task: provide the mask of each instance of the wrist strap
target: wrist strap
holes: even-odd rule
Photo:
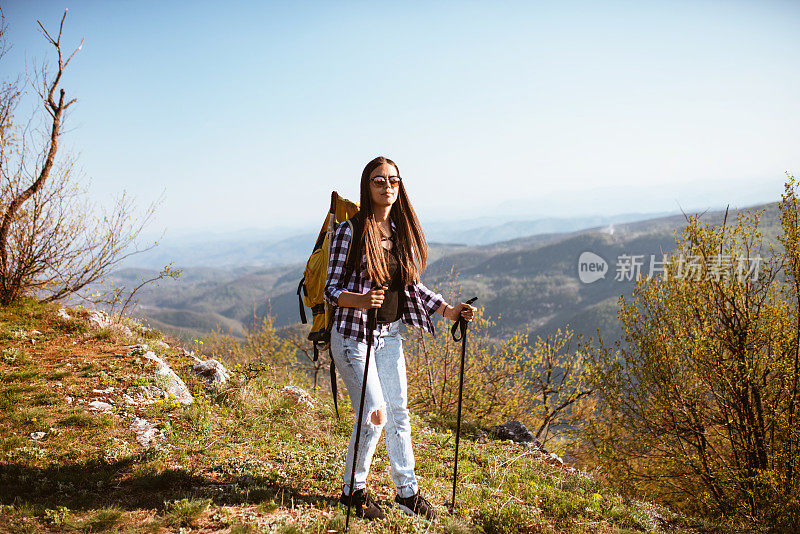
[[[461,341],[464,337],[466,333],[467,327],[467,321],[463,317],[459,315],[458,319],[454,323],[451,328],[451,335],[455,341]],[[466,304],[471,304],[476,301],[479,297],[474,297],[467,301],[466,300]],[[456,333],[460,330],[460,335],[457,337]]]

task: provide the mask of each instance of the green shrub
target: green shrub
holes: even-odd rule
[[[9,420],[18,425],[23,425],[30,428],[30,427],[39,428],[44,424],[44,421],[48,414],[47,412],[41,408],[25,408],[10,415]]]
[[[52,372],[48,379],[55,380],[61,380],[66,377],[72,375],[71,371],[63,370]]]
[[[160,339],[163,337],[163,333],[161,331],[153,329],[148,329],[140,334],[142,338],[149,339]]]
[[[101,460],[105,463],[109,465],[130,459],[134,453],[133,447],[127,442],[118,438],[112,437],[105,443]]]
[[[21,401],[16,388],[10,387],[3,389],[0,393],[0,410],[7,411],[14,408]]]
[[[7,383],[15,381],[19,381],[23,382],[28,381],[33,378],[39,375],[38,371],[34,369],[18,369],[0,376],[0,382],[5,382]]]
[[[67,522],[70,511],[66,506],[58,506],[54,509],[45,509],[43,516],[43,519],[46,524],[54,526],[64,526]]]
[[[61,397],[49,391],[41,391],[35,395],[30,401],[31,406],[36,406],[53,405],[61,403]]]
[[[128,382],[132,388],[133,387],[144,386],[148,384],[152,381],[152,377],[148,375],[124,375],[121,380],[124,382]]]
[[[86,325],[81,321],[74,318],[68,319],[58,316],[53,321],[53,327],[60,332],[68,334],[73,334],[84,333],[86,330]]]
[[[24,351],[15,347],[9,347],[0,352],[0,358],[7,363],[16,366],[26,365],[30,363],[30,359]]]
[[[98,532],[109,531],[118,525],[122,517],[122,511],[113,507],[111,508],[105,508],[99,511],[85,523],[84,530],[88,532]]]
[[[8,456],[13,459],[18,459],[39,460],[45,458],[47,455],[47,450],[43,448],[27,446],[16,448],[9,452]]]
[[[93,336],[94,339],[108,341],[113,338],[112,332],[110,328],[104,328],[97,331]]]
[[[92,373],[97,370],[97,364],[93,362],[89,362],[78,369],[80,377],[85,378],[92,376]]]
[[[171,524],[178,526],[192,526],[194,523],[210,505],[212,499],[193,499],[184,498],[170,502],[165,502],[165,508],[168,519]]]
[[[475,521],[480,527],[485,534],[503,534],[511,532],[536,532],[540,531],[540,521],[525,507],[509,502],[502,506],[498,506],[497,503],[485,503],[478,511]]]

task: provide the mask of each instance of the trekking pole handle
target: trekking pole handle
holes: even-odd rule
[[[378,308],[370,308],[367,312],[367,326],[368,330],[372,331],[377,328],[377,312]]]
[[[461,316],[459,316],[459,319],[452,325],[451,330],[451,334],[455,342],[456,341],[460,341],[466,333],[467,325],[467,321]],[[470,305],[479,299],[478,297],[473,297],[464,303]],[[457,337],[456,334],[457,330],[460,330],[460,336]]]

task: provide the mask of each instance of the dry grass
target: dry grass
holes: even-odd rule
[[[254,532],[258,531],[309,532],[341,531],[345,518],[336,503],[354,414],[344,409],[342,421],[335,419],[331,398],[318,398],[312,410],[281,392],[282,383],[267,375],[250,381],[236,379],[222,390],[208,390],[190,371],[192,360],[183,356],[175,340],[166,340],[174,349],[155,349],[185,381],[197,400],[189,407],[165,401],[144,406],[127,406],[122,395],[152,381],[153,367],[118,341],[86,330],[81,313],[69,322],[55,317],[56,307],[27,303],[14,309],[0,309],[0,334],[6,347],[18,351],[0,360],[0,526],[8,532],[83,531],[177,532],[180,528],[201,532]],[[463,515],[451,518],[442,505],[450,498],[453,440],[447,432],[427,428],[433,423],[413,414],[412,429],[418,476],[424,492],[443,515],[433,524],[406,516],[393,504],[394,491],[384,439],[376,451],[368,485],[389,516],[385,521],[369,523],[354,519],[352,532],[605,532],[666,531],[656,519],[657,513],[675,522],[667,531],[696,531],[702,527],[649,504],[627,499],[597,482],[544,464],[536,455],[511,443],[462,441],[458,501]],[[125,412],[157,423],[165,437],[159,446],[146,448],[136,444]],[[87,408],[94,399],[114,401],[115,413],[102,415]],[[31,432],[44,432],[44,438],[32,440]],[[113,393],[95,393],[110,387]]]

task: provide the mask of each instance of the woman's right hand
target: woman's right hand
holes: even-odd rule
[[[366,293],[362,295],[362,300],[363,306],[360,307],[368,309],[375,308],[380,308],[383,302],[384,298],[385,286],[382,286],[375,288]]]

